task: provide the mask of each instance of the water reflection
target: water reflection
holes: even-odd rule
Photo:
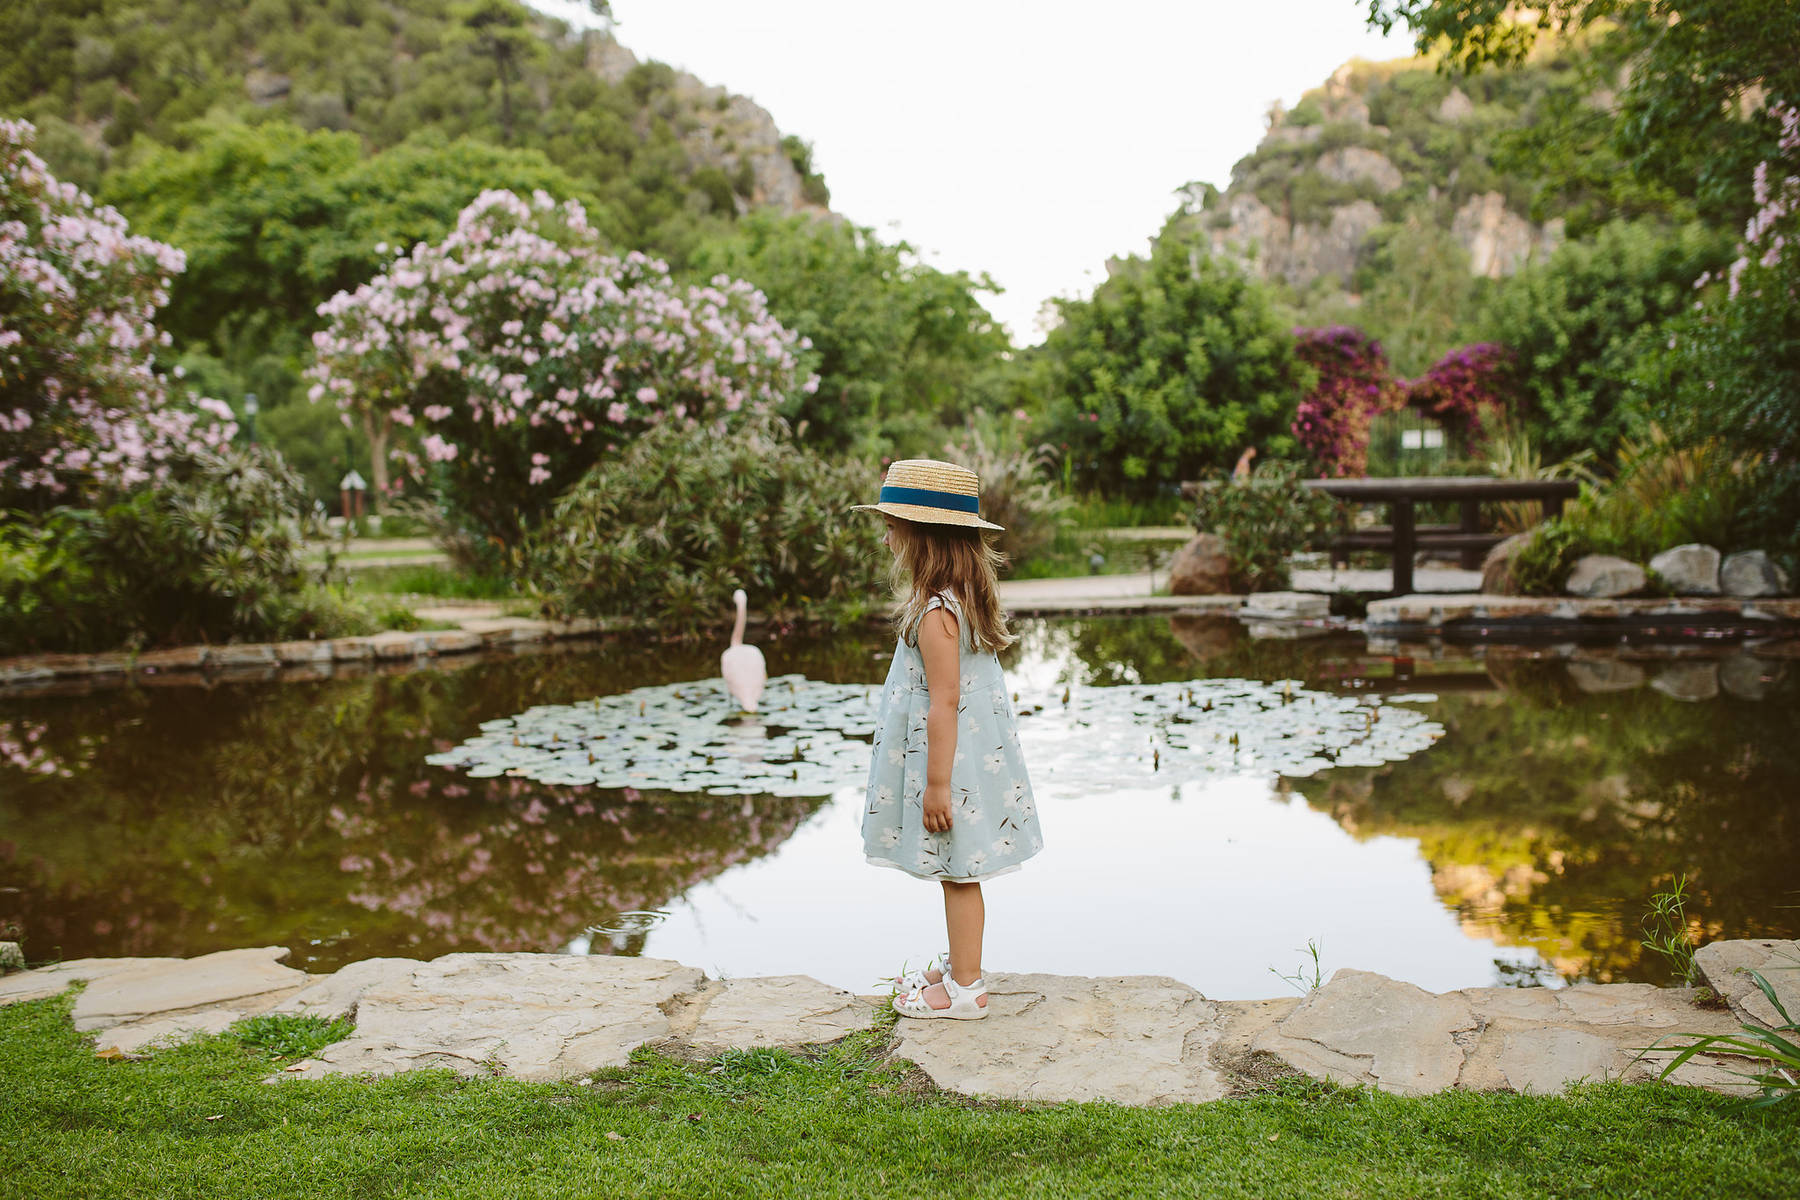
[[[1800,693],[1775,652],[1686,660],[1685,675],[1660,662],[1515,653],[1368,652],[1360,636],[1254,642],[1229,623],[1184,618],[1027,623],[1007,665],[1023,690],[1155,684],[1194,679],[1293,679],[1308,689],[1401,702],[1445,728],[1441,741],[1401,763],[1332,769],[1298,782],[1257,774],[1106,792],[1040,786],[1049,847],[1030,869],[993,886],[989,961],[1001,969],[1176,975],[1217,996],[1277,995],[1308,938],[1321,941],[1327,968],[1354,964],[1438,988],[1506,980],[1667,978],[1637,944],[1636,922],[1652,891],[1683,872],[1692,877],[1690,912],[1706,936],[1795,935],[1800,837]],[[932,889],[860,862],[853,796],[775,798],[551,786],[511,777],[475,779],[424,763],[492,721],[532,708],[711,676],[712,648],[612,646],[577,654],[453,662],[409,675],[0,699],[0,920],[21,924],[31,957],[188,953],[279,942],[315,971],[373,955],[492,949],[664,954],[730,974],[800,971],[860,989],[904,958],[936,950],[942,927]],[[870,637],[766,644],[773,668],[840,684],[878,681],[890,642]],[[773,731],[748,724],[728,730],[733,750],[754,757]]]

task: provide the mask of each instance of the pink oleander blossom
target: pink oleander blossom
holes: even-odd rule
[[[605,253],[580,204],[489,190],[464,209],[449,236],[396,257],[385,274],[320,306],[327,325],[315,338],[309,397],[330,400],[362,423],[380,453],[411,475],[432,467],[432,478],[452,502],[488,525],[488,532],[507,539],[618,442],[665,420],[706,423],[760,414],[817,381],[800,373],[800,338],[771,317],[761,293],[747,283],[720,276],[701,286],[677,283],[664,263],[635,252],[619,257]],[[496,496],[507,480],[524,481],[533,492]],[[588,436],[604,424],[613,442]],[[422,457],[410,449],[439,438]]]
[[[151,238],[131,235],[122,215],[54,177],[34,150],[36,130],[28,121],[0,119],[0,508],[36,509],[164,479],[172,461],[188,448],[222,446],[237,433],[230,407],[215,399],[172,395],[155,353],[170,340],[154,323],[155,312],[167,303],[170,278],[186,267],[183,252]]]

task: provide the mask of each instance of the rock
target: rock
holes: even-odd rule
[[[1486,595],[1516,595],[1521,594],[1512,574],[1512,562],[1532,538],[1530,532],[1511,535],[1490,548],[1483,560],[1480,593]]]
[[[1245,600],[1242,614],[1247,618],[1303,620],[1323,619],[1329,615],[1329,599],[1322,594],[1285,591],[1251,593]]]
[[[1761,700],[1766,697],[1769,687],[1780,680],[1784,673],[1780,663],[1740,652],[1729,656],[1719,663],[1718,678],[1721,686],[1729,695],[1746,700]]]
[[[730,979],[710,998],[691,1029],[674,1028],[671,1032],[697,1045],[711,1047],[744,1047],[791,1046],[833,1042],[851,1033],[873,1028],[873,1006],[849,993],[802,975]]]
[[[990,975],[987,980],[992,1015],[980,1022],[902,1020],[896,1027],[895,1056],[915,1062],[938,1086],[966,1094],[1048,1102],[1103,1100],[1140,1105],[1203,1101],[1222,1098],[1230,1082],[1211,1062],[1209,1051],[1220,1036],[1219,1007],[1186,985],[1164,977],[1138,976],[1100,979],[1036,974]]]
[[[96,1053],[136,1054],[160,1046],[172,1045],[198,1035],[220,1033],[247,1014],[231,1009],[212,1008],[193,1013],[163,1017],[153,1017],[116,1026],[99,1034],[94,1045]]]
[[[139,671],[189,671],[198,670],[206,666],[208,646],[196,645],[144,652],[137,656],[136,664]]]
[[[389,989],[406,986],[413,971],[425,964],[421,960],[382,957],[350,963],[334,973],[308,985],[279,1003],[270,1011],[280,1014],[317,1016],[327,1020],[354,1019],[362,994],[371,989]]]
[[[291,89],[291,80],[289,76],[272,72],[259,67],[248,72],[245,77],[245,90],[252,102],[261,105],[268,105],[288,95]]]
[[[663,1008],[702,985],[702,972],[667,960],[600,956],[512,954],[451,954],[403,972],[383,972],[357,998],[355,1035],[323,1049],[304,1071],[283,1073],[286,1079],[369,1072],[380,1075],[430,1067],[449,1067],[467,1075],[488,1070],[526,1080],[558,1079],[625,1063],[633,1048],[671,1035],[670,1019]]]
[[[332,646],[330,640],[299,640],[275,644],[274,648],[277,659],[284,665],[294,665],[328,663],[332,660]]]
[[[1314,170],[1329,180],[1341,183],[1367,182],[1383,195],[1403,186],[1404,178],[1396,166],[1384,154],[1361,146],[1347,146],[1325,152],[1319,156],[1314,165]]]
[[[1750,598],[1783,595],[1789,590],[1789,582],[1785,573],[1761,550],[1734,553],[1725,558],[1719,572],[1720,589],[1727,595]]]
[[[1714,699],[1719,693],[1719,668],[1716,662],[1709,660],[1674,660],[1664,664],[1651,684],[1654,689],[1677,700],[1695,702]]]
[[[1170,592],[1174,595],[1205,595],[1227,593],[1231,591],[1227,545],[1222,537],[1212,533],[1200,533],[1175,553],[1168,567]]]
[[[461,629],[446,631],[436,631],[425,634],[426,644],[432,654],[462,653],[480,649],[484,644],[481,635]]]
[[[429,648],[426,636],[418,633],[395,630],[369,636],[366,640],[373,655],[377,660],[401,661],[408,660],[428,653]]]
[[[1720,591],[1720,552],[1713,547],[1695,543],[1670,548],[1654,556],[1649,565],[1651,571],[1658,575],[1669,590],[1678,595],[1717,595]]]
[[[1600,694],[1635,689],[1644,683],[1646,676],[1644,670],[1634,663],[1616,659],[1580,659],[1570,661],[1566,668],[1570,678],[1579,691],[1589,694]]]
[[[1479,1023],[1464,999],[1436,995],[1380,975],[1346,968],[1338,970],[1324,986],[1310,993],[1286,1019],[1254,1042],[1257,1050],[1273,1054],[1315,1078],[1374,1085],[1386,1091],[1407,1095],[1428,1094],[1454,1086],[1465,1054],[1457,1037],[1474,1033]]]
[[[1800,1023],[1800,940],[1766,939],[1745,939],[1710,942],[1696,950],[1695,961],[1708,986],[1727,1001],[1738,1020],[1747,1023],[1755,1022],[1773,1028],[1785,1024],[1769,1000],[1746,972],[1755,970],[1768,981],[1791,1019]]]
[[[229,644],[208,647],[206,663],[208,669],[238,669],[278,665],[278,660],[273,646],[266,644]]]
[[[1563,239],[1563,223],[1560,218],[1547,222],[1541,229],[1526,219],[1508,210],[1503,193],[1492,191],[1470,198],[1455,212],[1451,226],[1452,236],[1469,252],[1471,273],[1476,276],[1494,279],[1513,274],[1528,262],[1546,257]]]
[[[186,960],[175,958],[87,958],[67,961],[8,976],[0,980],[0,1006],[59,995],[71,984],[79,980],[90,982],[135,969],[159,965],[178,964]]]
[[[1474,106],[1469,96],[1458,87],[1453,87],[1440,104],[1437,113],[1438,119],[1451,123],[1457,123],[1474,113]]]
[[[24,970],[26,966],[25,960],[19,943],[12,941],[0,942],[0,974]]]
[[[1639,1049],[1673,1033],[1729,1033],[1732,1024],[1720,1014],[1695,1008],[1693,991],[1640,984],[1580,985],[1564,989],[1474,988],[1438,995],[1367,972],[1341,970],[1283,1020],[1255,1040],[1255,1046],[1313,1076],[1405,1094],[1425,1094],[1454,1086],[1474,1090],[1506,1089],[1542,1093],[1556,1092],[1581,1079],[1650,1079],[1677,1052],[1673,1049],[1640,1056]],[[1672,1077],[1674,1081],[1739,1092],[1743,1081],[1731,1075],[1730,1059],[1699,1054]]]
[[[1565,585],[1565,590],[1574,595],[1591,598],[1610,598],[1628,595],[1642,589],[1648,581],[1645,572],[1635,564],[1617,557],[1602,555],[1587,555],[1576,562]]]
[[[304,973],[278,964],[289,952],[281,946],[223,951],[190,959],[164,960],[112,973],[90,984],[77,999],[72,1013],[77,1031],[97,1031],[154,1015],[260,999],[271,1005],[308,981]]]

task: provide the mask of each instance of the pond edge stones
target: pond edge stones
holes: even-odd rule
[[[1170,978],[989,974],[992,1014],[985,1022],[898,1022],[887,1050],[948,1091],[1034,1102],[1104,1101],[1136,1105],[1200,1102],[1239,1093],[1270,1075],[1270,1068],[1410,1095],[1447,1089],[1555,1092],[1580,1079],[1651,1079],[1678,1051],[1638,1049],[1683,1034],[1736,1033],[1739,1019],[1758,1019],[1754,1000],[1744,1000],[1739,964],[1769,970],[1800,959],[1800,942],[1755,940],[1712,943],[1697,956],[1718,990],[1748,1007],[1738,1015],[1696,1007],[1697,991],[1638,984],[1582,984],[1564,988],[1470,988],[1439,995],[1374,973],[1345,969],[1302,998],[1217,1002]],[[438,1068],[532,1080],[567,1079],[624,1062],[643,1043],[688,1055],[736,1047],[821,1045],[873,1027],[880,997],[857,996],[801,975],[711,981],[697,969],[661,959],[522,953],[450,954],[431,961],[378,957],[310,978],[277,965],[286,950],[266,947],[183,959],[80,959],[0,978],[0,1005],[55,996],[77,979],[90,981],[89,1025],[129,1017],[100,1031],[95,1049],[108,1057],[135,1056],[265,1011],[353,1020],[356,1032],[310,1059],[273,1070],[269,1081]],[[1671,1077],[1677,1082],[1743,1095],[1745,1060],[1698,1054]],[[206,999],[202,1004],[151,1012],[150,1006]]]

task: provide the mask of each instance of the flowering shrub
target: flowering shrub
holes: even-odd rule
[[[330,398],[364,424],[374,450],[377,491],[386,491],[389,455],[409,477],[433,482],[449,505],[485,536],[513,543],[559,493],[606,455],[651,427],[668,422],[720,432],[739,415],[760,412],[795,391],[816,388],[816,379],[801,379],[796,355],[807,343],[771,318],[759,291],[722,275],[699,287],[676,284],[664,263],[639,254],[607,256],[581,205],[536,192],[530,201],[506,191],[488,191],[464,208],[453,231],[440,244],[417,246],[374,280],[319,307],[328,327],[316,334],[310,399]]]
[[[1370,427],[1376,415],[1403,407],[1405,393],[1392,375],[1379,342],[1360,330],[1343,325],[1316,329],[1295,329],[1296,356],[1316,372],[1316,382],[1301,400],[1292,423],[1292,431],[1323,472],[1337,476],[1360,475],[1366,471]]]
[[[1486,437],[1506,413],[1513,358],[1508,349],[1494,343],[1481,343],[1454,350],[1444,356],[1422,376],[1405,384],[1406,405],[1434,418],[1454,440],[1467,450]]]
[[[172,461],[185,447],[225,445],[236,434],[231,411],[222,401],[200,398],[191,407],[175,404],[156,365],[155,350],[170,340],[152,322],[157,309],[166,304],[170,276],[184,269],[182,251],[153,239],[129,235],[125,220],[72,185],[55,179],[35,151],[35,128],[25,121],[0,120],[0,508],[43,509],[50,504],[82,499],[100,489],[123,490],[166,477]]]
[[[1290,582],[1289,557],[1329,536],[1340,521],[1340,505],[1325,493],[1305,487],[1297,464],[1274,461],[1254,470],[1246,480],[1219,473],[1200,487],[1190,520],[1197,532],[1218,534],[1225,542],[1232,588],[1247,592],[1285,588]]]

